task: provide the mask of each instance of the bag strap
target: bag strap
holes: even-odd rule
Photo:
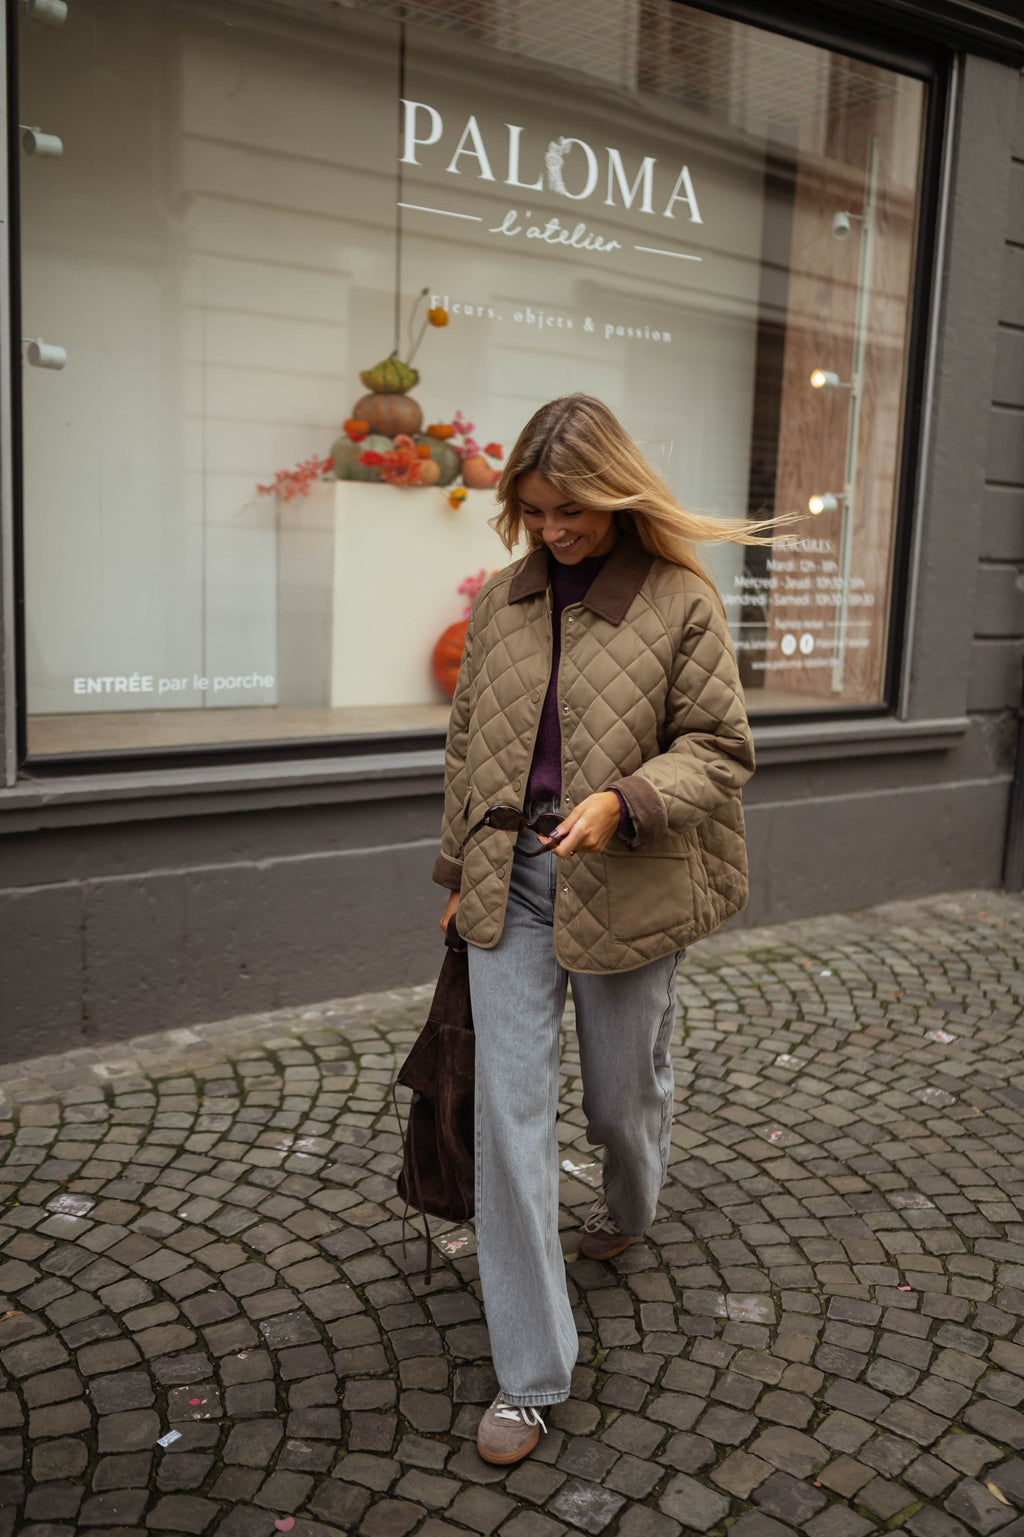
[[[425,1283],[430,1284],[432,1273],[433,1248],[430,1236],[428,1214],[423,1208],[418,1169],[418,1164],[414,1142],[407,1139],[408,1123],[403,1128],[400,1108],[396,1093],[397,1079],[391,1085],[392,1099],[402,1138],[403,1149],[407,1153],[412,1179],[413,1194],[424,1221],[425,1251]],[[401,1238],[403,1259],[406,1255],[406,1232],[411,1208],[408,1200],[403,1200],[402,1229]],[[410,1104],[410,1111],[420,1097],[419,1091],[415,1091]]]

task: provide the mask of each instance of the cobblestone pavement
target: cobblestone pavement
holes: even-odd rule
[[[746,1537],[859,1537],[893,1530],[923,1537],[1024,1534],[1024,900],[971,893],[717,938],[693,950],[681,975],[677,1107],[670,1178],[650,1237],[606,1267],[574,1257],[575,1234],[598,1172],[585,1139],[574,1037],[566,1036],[561,1117],[564,1239],[582,1346],[571,1399],[552,1411],[538,1453],[511,1470],[488,1467],[475,1455],[475,1423],[494,1390],[470,1229],[445,1229],[432,1282],[426,1285],[422,1238],[404,1247],[394,1180],[399,1140],[387,1089],[426,1009],[425,987],[173,1032],[0,1069],[3,1160],[0,1176],[0,1534],[173,1532],[245,1537],[354,1531],[372,1537],[463,1532],[519,1537],[673,1537],[683,1531]]]

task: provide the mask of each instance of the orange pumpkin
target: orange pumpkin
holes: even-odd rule
[[[417,402],[408,395],[396,393],[372,393],[361,398],[354,406],[352,412],[353,418],[364,420],[370,424],[372,432],[392,437],[404,434],[410,437],[419,432],[423,422],[423,413]]]
[[[431,486],[439,483],[441,472],[439,465],[429,458],[419,461],[419,485],[424,486]]]
[[[462,477],[465,485],[472,489],[489,489],[498,483],[500,472],[492,467],[482,453],[463,458],[462,469]]]
[[[445,440],[450,439],[453,435],[454,429],[451,424],[436,423],[428,425],[426,431],[428,435],[439,440]]]
[[[448,698],[452,699],[454,695],[468,627],[468,620],[462,620],[451,625],[442,633],[435,645],[432,655],[432,668],[434,676]]]

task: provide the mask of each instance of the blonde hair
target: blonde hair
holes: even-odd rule
[[[583,508],[629,514],[644,547],[655,556],[689,569],[715,587],[693,547],[699,542],[724,541],[746,545],[770,545],[779,539],[769,530],[796,517],[792,514],[756,521],[725,519],[685,511],[608,407],[595,398],[579,393],[553,400],[536,412],[521,432],[507,460],[495,493],[502,509],[491,524],[511,553],[524,531],[517,485],[521,475],[535,470]],[[526,534],[531,548],[543,544],[539,534]]]

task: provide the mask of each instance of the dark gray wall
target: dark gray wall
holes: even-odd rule
[[[10,1059],[236,1014],[427,980],[439,963],[437,921],[445,895],[428,881],[440,815],[440,754],[312,764],[24,779],[0,796],[0,1055]],[[931,429],[918,495],[916,581],[909,603],[908,663],[900,710],[892,720],[759,731],[760,768],[746,797],[753,877],[748,924],[865,906],[881,900],[1000,881],[1024,638],[1024,92],[1017,70],[968,57],[961,80],[928,412]]]
[[[1016,708],[1020,700],[1024,649],[1024,80],[1018,87],[1019,102],[1012,144],[1010,194],[996,341],[996,363],[986,463],[986,477],[969,698],[970,710],[991,717]]]

